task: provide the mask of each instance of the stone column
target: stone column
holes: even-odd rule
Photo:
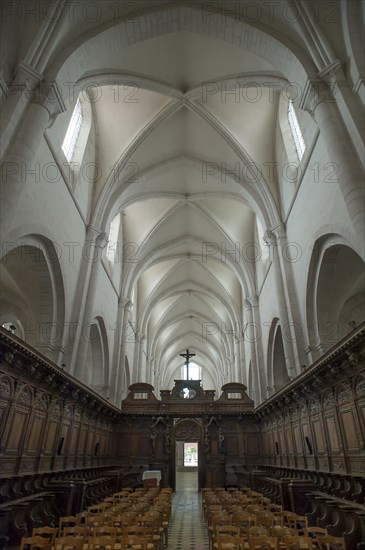
[[[35,178],[37,182],[42,176],[42,167],[34,162],[43,138],[44,131],[53,123],[59,113],[63,112],[65,108],[57,82],[39,84],[36,89],[32,89],[41,77],[32,75],[28,77],[31,82],[29,86],[32,90],[31,101],[27,99],[29,103],[17,129],[13,128],[11,133],[16,135],[13,141],[7,149],[7,153],[2,163],[1,170],[1,206],[2,236],[6,241],[8,231],[13,220],[17,213],[18,202],[27,182],[28,178]],[[12,93],[23,93],[13,91]],[[18,98],[18,103],[22,101]]]
[[[365,219],[365,202],[364,173],[360,162],[353,145],[351,138],[346,129],[339,110],[336,99],[327,83],[322,80],[308,82],[309,83],[301,102],[300,107],[308,110],[315,119],[318,125],[331,160],[338,169],[336,176],[351,220],[360,245],[363,245]]]
[[[107,240],[106,234],[99,229],[90,225],[88,226],[85,240],[83,248],[78,280],[76,291],[74,297],[73,307],[69,324],[69,331],[65,330],[63,346],[67,349],[66,367],[70,373],[78,377],[85,375],[85,365],[83,364],[85,357],[87,343],[87,335],[84,324],[86,319],[86,315],[90,315],[90,309],[93,305],[92,296],[96,291],[96,279],[97,273],[96,264],[101,261],[101,250],[105,247]]]
[[[240,338],[239,334],[235,334],[234,337],[234,345],[235,367],[235,379],[234,381],[242,383],[242,374],[241,355]]]
[[[262,358],[261,345],[261,326],[259,321],[257,297],[253,296],[247,298],[244,303],[245,306],[247,322],[245,327],[244,334],[245,339],[248,340],[250,349],[252,374],[253,386],[255,395],[251,396],[254,400],[256,406],[262,402],[264,394],[263,389],[267,385],[263,383],[264,377],[263,369],[265,368]]]
[[[284,285],[283,274],[281,270],[280,261],[281,252],[280,248],[280,244],[276,236],[273,231],[266,231],[264,239],[270,248],[270,255],[273,272],[275,288],[278,302],[279,315],[282,332],[287,371],[290,378],[294,378],[297,374],[298,360],[295,358],[299,355],[293,349],[296,344],[296,334],[292,335],[293,330],[288,311],[287,301],[285,296]]]
[[[81,380],[87,383],[90,378],[87,374],[87,369],[94,367],[91,365],[87,365],[86,362],[88,348],[90,344],[89,331],[93,317],[93,311],[97,289],[98,270],[102,259],[102,251],[105,247],[107,243],[107,235],[102,232],[97,234],[93,243],[90,243],[90,247],[86,253],[86,261],[90,256],[90,267],[89,284],[85,299],[84,310],[83,316],[80,311],[80,314],[78,323],[81,328],[81,338],[79,339],[75,365],[74,368],[75,375]],[[102,368],[101,365],[97,367]]]
[[[155,361],[155,357],[147,354],[146,359],[146,382],[152,384],[154,387],[155,385],[153,378],[153,375],[154,369],[153,365]]]
[[[135,344],[134,363],[134,367],[133,371],[134,375],[134,382],[144,381],[143,378],[144,373],[142,367],[142,362],[144,358],[143,355],[143,351],[144,343],[146,339],[146,335],[137,330],[135,337]]]
[[[235,373],[234,369],[235,365],[235,359],[233,355],[227,355],[226,358],[226,372],[225,383],[235,381]]]
[[[132,302],[126,297],[120,297],[118,303],[118,316],[116,325],[114,350],[112,371],[110,381],[110,386],[113,390],[113,396],[111,396],[115,405],[120,407],[122,398],[123,386],[123,375],[125,367],[125,341],[128,324],[128,318],[129,312],[132,307]]]
[[[15,73],[14,79],[12,83],[7,83],[1,78],[2,112],[1,137],[0,146],[0,160],[4,161],[8,153],[9,146],[14,139],[15,134],[24,117],[24,113],[28,110],[33,98],[35,90],[40,83],[44,80],[44,75],[40,73],[25,63],[20,62]]]

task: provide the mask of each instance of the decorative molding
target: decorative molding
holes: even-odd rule
[[[338,382],[344,375],[348,378],[350,374],[356,373],[359,369],[363,368],[365,361],[365,345],[364,341],[365,333],[365,321],[353,332],[347,336],[310,366],[303,371],[295,378],[257,407],[254,412],[264,412],[269,410],[271,406],[276,406],[280,399],[284,398],[288,395],[290,398],[290,404],[297,405],[294,396],[295,392],[305,393],[308,396],[317,395],[320,389],[327,387],[330,380],[334,383]]]
[[[342,66],[341,62],[337,59],[335,59],[319,72],[318,71],[318,75],[321,79],[325,79],[328,75],[335,75],[335,74],[338,70],[342,70]]]
[[[112,405],[105,399],[81,382],[76,379],[62,368],[40,353],[35,350],[25,342],[0,326],[0,359],[6,363],[16,372],[27,378],[31,378],[36,383],[46,384],[53,390],[65,395],[75,396],[76,400],[82,401],[82,407],[88,407],[91,412],[94,408],[93,403],[96,403],[102,407],[103,413],[109,416],[120,413],[120,409]]]
[[[124,296],[121,296],[118,301],[118,303],[119,307],[120,307],[126,311],[130,311],[133,307],[133,305],[132,301],[128,298]]]
[[[2,76],[0,76],[0,99],[2,100],[6,100],[6,98],[10,95],[10,91],[8,86]]]
[[[334,96],[334,88],[332,84],[330,85],[322,79],[308,79],[304,88],[299,105],[299,109],[300,108],[309,112],[314,119],[315,117],[315,111],[318,105],[325,101],[328,102],[335,103],[336,99]]]
[[[363,76],[359,76],[358,80],[356,82],[353,87],[353,90],[354,94],[358,94],[361,88],[361,87],[365,85],[365,77]]]
[[[33,101],[41,105],[46,108],[49,114],[51,121],[51,126],[59,113],[66,112],[66,107],[63,100],[60,88],[57,82],[44,82],[43,80],[35,90],[34,93]]]
[[[40,73],[25,63],[24,62],[20,62],[15,72],[15,77],[12,85],[9,87],[12,93],[18,90],[22,86],[26,87],[27,91],[30,92],[34,90],[38,84],[44,80],[44,75]]]

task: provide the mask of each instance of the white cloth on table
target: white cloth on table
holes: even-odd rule
[[[157,480],[157,484],[159,484],[161,480],[161,471],[159,470],[147,470],[143,472],[142,477],[142,481],[149,479],[156,478]]]

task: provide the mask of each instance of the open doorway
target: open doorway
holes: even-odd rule
[[[184,463],[184,468],[189,468],[187,469],[191,470],[191,468],[197,468],[198,466],[198,443],[196,442],[184,442],[184,455],[183,459]]]
[[[197,441],[193,442],[185,441],[176,441],[175,457],[176,463],[175,462],[176,474],[176,491],[198,491],[199,489],[198,473],[199,459],[199,444]]]

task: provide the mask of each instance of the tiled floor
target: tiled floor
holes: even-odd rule
[[[173,496],[173,503],[172,516],[169,531],[169,541],[168,550],[208,550],[208,538],[202,515],[201,506],[201,496],[198,492],[197,481],[197,473],[186,472],[177,474],[176,485],[176,491]]]

